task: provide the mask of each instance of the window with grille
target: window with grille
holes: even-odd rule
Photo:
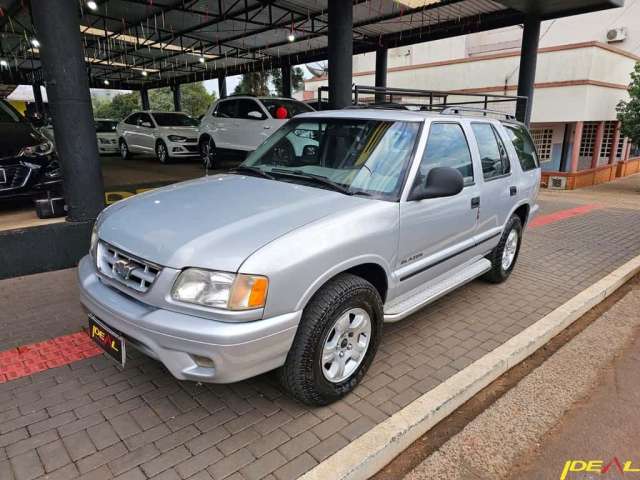
[[[537,150],[539,159],[541,163],[552,161],[552,149],[553,129],[549,128],[538,128],[536,129],[531,129],[531,135]]]
[[[593,157],[593,152],[597,128],[597,122],[585,122],[583,127],[582,138],[579,151],[580,157]]]
[[[610,155],[614,137],[615,131],[615,127],[617,122],[613,121],[606,121],[604,127],[602,144],[600,152],[600,163],[607,163]]]

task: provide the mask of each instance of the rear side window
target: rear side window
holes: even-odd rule
[[[488,123],[477,123],[475,122],[471,124],[477,143],[481,161],[483,177],[487,180],[505,175],[510,172],[510,165],[507,153],[503,143],[492,125]]]
[[[131,125],[137,125],[137,119],[139,118],[139,114],[135,113],[131,115],[124,120],[125,123]]]
[[[504,124],[505,130],[515,149],[522,168],[525,171],[531,170],[539,167],[539,161],[534,144],[530,136],[525,127],[516,125],[510,125]]]
[[[430,129],[428,138],[416,181],[422,183],[425,181],[430,170],[435,167],[449,167],[458,169],[463,176],[465,185],[473,184],[474,180],[471,156],[466,137],[460,125],[456,123],[432,123]]]

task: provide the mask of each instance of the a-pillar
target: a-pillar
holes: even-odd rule
[[[292,94],[291,75],[291,65],[286,64],[281,67],[282,89],[282,93],[283,97],[290,98]]]
[[[577,172],[578,170],[580,151],[584,122],[579,120],[575,125],[574,133],[573,138],[571,156],[571,160],[569,168],[569,172]]]
[[[182,111],[181,102],[181,88],[180,84],[177,84],[172,87],[174,110],[174,111],[178,112]]]
[[[91,104],[89,85],[80,32],[78,3],[70,0],[31,0],[30,5],[34,26],[41,46],[39,54],[43,67],[48,96],[49,107],[52,117],[57,150],[64,179],[63,187],[68,211],[67,220],[71,222],[87,222],[95,219],[104,206],[104,191]]]
[[[221,73],[218,77],[218,85],[219,97],[222,98],[227,98],[226,77],[222,74]]]
[[[603,141],[605,122],[599,122],[596,129],[596,134],[593,149],[591,168],[593,169],[597,167],[599,162]]]
[[[150,105],[149,100],[148,89],[143,87],[140,91],[140,96],[141,100],[142,110],[150,110]]]
[[[44,117],[45,112],[44,105],[41,88],[42,84],[38,82],[33,84],[34,101],[36,112]]]
[[[353,25],[353,2],[342,0],[328,0],[328,73],[329,101],[332,108],[339,109],[344,108],[352,104],[352,89]]]
[[[383,47],[378,47],[376,51],[375,76],[375,87],[384,88],[387,86],[387,66],[388,52],[387,48]],[[376,103],[385,102],[385,95],[382,91],[378,93],[376,93],[375,98]]]
[[[528,125],[530,123],[533,100],[535,79],[538,48],[540,32],[540,19],[534,16],[527,16],[524,22],[521,50],[519,72],[518,88],[517,92],[518,96],[527,97],[527,100],[518,100],[516,107],[516,118]]]
[[[617,121],[615,124],[613,136],[610,153],[608,163],[611,164],[615,164],[617,159],[617,153],[619,145],[620,139],[620,134],[621,122]]]

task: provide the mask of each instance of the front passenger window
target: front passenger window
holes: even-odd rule
[[[472,123],[472,128],[478,145],[483,173],[483,177],[487,180],[505,175],[510,172],[510,163],[503,143],[492,125],[488,123]]]
[[[415,184],[420,185],[424,184],[430,170],[435,167],[451,167],[459,170],[463,177],[465,186],[473,184],[474,180],[472,159],[466,137],[460,124],[447,122],[447,123],[436,122],[431,124],[426,146],[421,162]]]

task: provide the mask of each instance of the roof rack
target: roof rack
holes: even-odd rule
[[[452,106],[448,106],[440,111],[440,115],[462,115],[465,113],[463,112],[480,113],[485,116],[489,114],[495,115],[499,117],[504,117],[505,120],[516,121],[515,115],[510,114],[503,112],[494,110],[478,108],[468,107]]]

